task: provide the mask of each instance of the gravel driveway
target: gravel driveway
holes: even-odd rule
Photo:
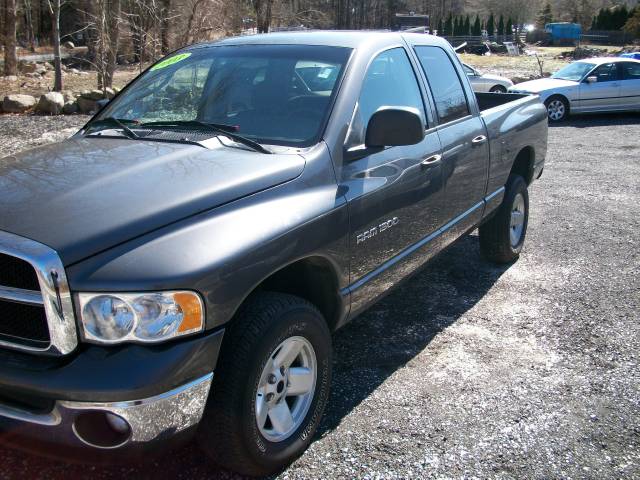
[[[527,240],[521,260],[509,267],[496,267],[479,259],[477,236],[464,238],[423,271],[336,335],[333,389],[321,431],[308,451],[279,478],[638,478],[640,474],[640,256],[640,220],[637,212],[640,200],[640,115],[583,117],[550,129],[549,153],[543,177],[531,189],[531,215]],[[198,479],[234,476],[207,465],[193,446],[143,466],[105,468],[67,465],[0,449],[0,479],[111,478]],[[1,117],[0,138],[4,153],[48,140],[40,136],[46,131],[83,124],[82,117]]]

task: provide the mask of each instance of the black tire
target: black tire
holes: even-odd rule
[[[504,86],[500,85],[495,85],[490,89],[490,93],[506,93],[507,91],[507,90]]]
[[[527,184],[520,175],[514,175],[509,177],[504,198],[502,203],[493,217],[480,226],[479,231],[480,246],[482,255],[488,260],[498,263],[509,263],[515,261],[519,256],[525,240],[528,222],[529,202]],[[512,244],[511,233],[511,221],[512,211],[519,194],[524,202],[524,213],[521,233],[516,244]]]
[[[559,95],[555,95],[548,98],[544,103],[547,110],[548,120],[553,123],[565,121],[568,117],[570,112],[570,107],[567,99]],[[563,113],[558,117],[558,111],[557,107],[554,111],[553,105],[557,105],[558,100],[562,104],[563,108]]]
[[[210,396],[199,431],[199,446],[219,465],[242,474],[254,476],[270,475],[281,470],[298,457],[309,445],[321,419],[328,398],[331,378],[331,335],[324,318],[315,306],[300,298],[292,295],[266,292],[257,294],[250,298],[225,333],[225,337],[215,373]],[[274,442],[267,440],[259,430],[256,419],[256,394],[263,369],[273,352],[284,340],[296,336],[304,337],[312,346],[317,359],[317,374],[314,393],[309,409],[299,427],[285,440]]]

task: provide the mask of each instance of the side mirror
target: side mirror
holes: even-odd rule
[[[365,138],[365,143],[366,147],[380,147],[413,145],[419,143],[423,140],[425,132],[425,126],[417,108],[407,107],[380,107],[371,117],[367,126]]]
[[[591,84],[592,83],[597,83],[598,79],[598,77],[596,76],[590,76],[586,78],[586,82]]]

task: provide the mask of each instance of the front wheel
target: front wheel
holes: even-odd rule
[[[559,122],[564,120],[567,118],[569,111],[569,106],[567,101],[563,98],[559,96],[554,96],[556,97],[551,97],[545,101],[545,105],[547,109],[548,117],[551,122]]]
[[[507,90],[504,86],[500,85],[496,85],[492,87],[491,86],[490,93],[506,93],[507,91]]]
[[[279,471],[293,461],[307,448],[318,426],[328,397],[331,373],[331,336],[323,316],[312,304],[298,297],[277,293],[259,293],[248,301],[242,311],[227,330],[208,404],[200,429],[199,442],[202,449],[218,464],[240,473],[255,476],[269,475]]]
[[[479,233],[481,252],[486,259],[498,263],[510,263],[518,258],[524,243],[528,224],[529,202],[527,184],[520,175],[513,175],[508,180],[503,201],[495,215],[489,220],[480,226]]]

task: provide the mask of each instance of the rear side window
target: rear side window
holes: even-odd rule
[[[463,86],[451,60],[444,50],[438,47],[426,46],[416,46],[415,50],[426,76],[435,101],[437,113],[442,124],[467,116],[470,112]]]
[[[625,80],[640,80],[640,63],[630,63],[632,62],[626,63],[627,62],[623,63],[622,62],[623,78]]]
[[[364,144],[365,133],[370,117],[380,108],[386,106],[413,107],[419,110],[421,116],[425,121],[425,115],[423,101],[417,79],[406,52],[403,48],[394,48],[383,52],[374,59],[367,70],[360,95],[345,143],[347,147],[351,147]]]

